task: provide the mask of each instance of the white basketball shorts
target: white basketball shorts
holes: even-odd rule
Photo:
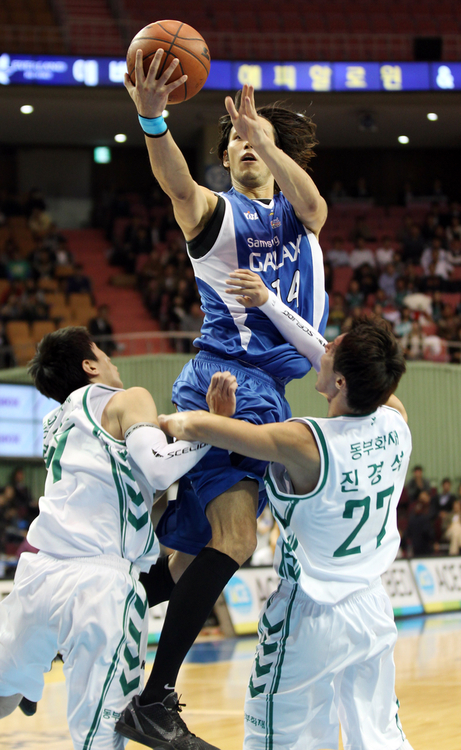
[[[393,653],[397,635],[391,604],[380,581],[333,606],[318,605],[297,586],[283,581],[263,609],[259,626],[259,639],[245,702],[245,731],[244,750],[338,750],[340,724],[345,750],[399,750],[405,739],[397,713],[398,706],[394,690],[395,672]]]
[[[57,653],[62,654],[68,699],[67,717],[70,731],[75,750],[122,750],[127,741],[114,731],[115,722],[132,697],[142,690],[141,678],[147,643],[147,603],[144,589],[137,579],[138,573],[128,561],[118,557],[102,556],[90,558],[57,559],[44,554],[23,553],[19,561],[12,593],[0,603],[0,695],[7,696],[19,693],[32,701],[38,701],[42,696],[44,677]]]

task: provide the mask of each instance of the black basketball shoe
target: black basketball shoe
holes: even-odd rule
[[[24,697],[23,697],[19,704],[19,707],[26,716],[31,716],[35,714],[37,710],[37,702],[33,702]]]
[[[140,705],[139,696],[135,696],[123,712],[115,727],[117,732],[126,737],[156,750],[163,750],[167,748],[171,750],[220,750],[214,746],[197,737],[189,731],[184,721],[179,715],[181,708],[178,697],[176,692],[172,692],[163,701],[147,705]]]

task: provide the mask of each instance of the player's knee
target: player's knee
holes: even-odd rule
[[[212,546],[222,552],[230,556],[240,565],[246,562],[252,555],[256,548],[257,543],[256,532],[256,527],[251,524],[235,524],[223,533],[217,532],[213,534],[212,541]]]
[[[4,718],[11,714],[16,708],[19,704],[23,695],[17,694],[10,696],[0,696],[0,719]]]

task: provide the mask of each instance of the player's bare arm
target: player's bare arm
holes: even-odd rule
[[[297,493],[305,494],[311,491],[317,483],[320,473],[320,457],[316,442],[309,428],[304,423],[290,422],[261,425],[255,425],[242,421],[219,416],[202,411],[176,413],[168,415],[159,415],[159,423],[166,432],[182,439],[191,439],[209,442],[217,447],[232,451],[255,459],[279,462],[285,465]]]
[[[139,423],[151,423],[158,426],[157,410],[153,399],[151,395],[145,388],[139,387],[133,387],[115,394],[108,403],[104,411],[102,419],[102,426],[116,439],[123,440],[126,432],[132,425]]]
[[[162,189],[172,200],[175,216],[187,240],[193,239],[206,224],[216,207],[217,197],[213,192],[195,182],[191,175],[186,161],[181,151],[168,130],[164,136],[157,138],[145,138],[152,170]],[[125,77],[125,85],[136,106],[139,115],[148,118],[160,117],[167,106],[169,94],[185,82],[188,76],[182,76],[176,81],[167,83],[180,61],[175,58],[158,80],[157,75],[164,51],[159,48],[153,58],[148,73],[144,74],[141,49],[137,51],[135,64],[136,84],[133,84],[127,73]]]
[[[234,127],[240,138],[248,140],[252,147],[265,163],[286,197],[292,205],[300,221],[317,236],[326,221],[327,213],[327,205],[325,200],[320,194],[315,184],[308,174],[286,154],[278,148],[262,126],[256,110],[254,98],[254,87],[243,85],[241,103],[238,112],[231,97],[226,97],[225,104]]]
[[[406,423],[408,423],[408,416],[406,411],[401,401],[393,394],[388,400],[385,405],[395,409],[399,411]]]

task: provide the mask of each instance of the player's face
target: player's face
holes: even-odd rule
[[[333,369],[335,352],[337,347],[341,342],[346,334],[342,334],[327,344],[325,348],[325,352],[320,361],[320,370],[317,376],[317,379],[315,387],[317,391],[324,395],[329,399],[333,398],[338,392],[336,385],[336,380],[338,375]]]
[[[99,349],[96,344],[92,343],[92,347],[98,366],[101,382],[112,387],[119,388],[123,388],[123,384],[120,377],[118,369],[107,355]]]
[[[241,139],[233,127],[230,133],[227,149],[224,153],[223,163],[225,167],[229,169],[233,184],[240,184],[246,187],[259,187],[272,179],[272,174],[266,165],[253,149],[249,141]],[[268,120],[258,116],[260,122],[263,129],[273,142],[275,142],[275,134],[272,125]]]

